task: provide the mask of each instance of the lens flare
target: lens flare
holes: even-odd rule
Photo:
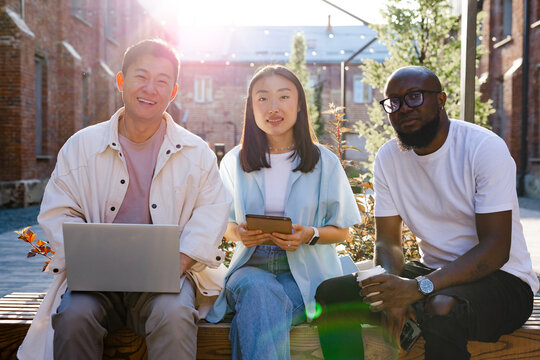
[[[322,314],[322,309],[321,305],[317,302],[316,301],[315,307],[315,311],[311,314],[310,314],[308,309],[305,310],[306,316],[309,320],[309,318],[316,319]],[[310,316],[311,315],[313,316]]]

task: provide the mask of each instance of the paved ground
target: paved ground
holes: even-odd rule
[[[26,253],[30,250],[29,244],[17,239],[17,235],[12,231],[17,230],[32,224],[32,230],[37,233],[37,238],[45,240],[44,234],[36,222],[37,213],[40,209],[36,208],[18,209],[0,209],[0,296],[16,291],[31,292],[38,292],[46,290],[52,281],[52,276],[41,272],[46,257],[38,255],[29,259],[25,257]]]
[[[45,291],[52,281],[52,276],[41,272],[45,259],[42,255],[26,259],[25,255],[29,249],[29,244],[17,239],[14,231],[32,224],[32,230],[37,233],[39,239],[46,240],[42,231],[36,223],[36,218],[39,210],[37,206],[23,209],[0,209],[0,296],[16,291],[33,292]],[[520,198],[520,214],[528,247],[536,273],[540,275],[540,200],[525,198]]]

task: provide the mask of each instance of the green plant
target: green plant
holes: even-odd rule
[[[352,188],[359,188],[362,190],[355,197],[358,208],[361,215],[361,222],[351,227],[347,240],[337,246],[338,253],[342,255],[349,255],[355,262],[373,258],[375,237],[374,195],[373,194],[372,174],[368,171],[356,177],[350,177],[349,182]],[[343,138],[343,134],[352,130],[343,126],[345,121],[343,118],[345,114],[342,107],[338,107],[331,103],[328,110],[322,113],[331,115],[331,119],[328,120],[328,132],[333,135],[333,144],[327,145],[338,157],[344,169],[352,167],[355,165],[353,161],[344,159],[344,154],[345,150],[360,150],[355,147],[347,144]],[[402,243],[404,255],[407,260],[420,259],[418,247],[415,235],[410,231],[406,225],[403,225],[402,234]]]
[[[320,104],[323,85],[320,81],[312,87],[310,87],[310,78],[306,63],[305,54],[307,48],[305,38],[302,32],[297,32],[292,40],[291,53],[287,67],[297,75],[305,91],[310,121],[317,136],[324,134],[324,124],[321,123],[320,115],[321,103]]]

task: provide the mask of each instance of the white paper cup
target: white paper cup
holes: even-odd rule
[[[359,282],[370,277],[384,273],[385,273],[385,269],[383,268],[379,265],[376,266],[366,270],[358,271],[357,276],[357,281]]]
[[[374,267],[366,270],[359,271],[357,274],[357,280],[359,283],[363,280],[373,276],[385,273],[385,269],[383,268],[379,265],[378,265]],[[373,292],[366,295],[366,298],[372,296],[379,294],[379,292]],[[369,305],[372,306],[377,306],[383,303],[381,302],[383,301],[378,301],[371,304]]]

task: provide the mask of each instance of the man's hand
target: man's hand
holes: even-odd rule
[[[393,308],[406,308],[413,303],[421,299],[424,296],[419,292],[416,280],[404,278],[390,274],[379,274],[363,280],[361,283],[362,289],[359,294],[364,297],[364,302],[371,304],[382,300],[382,303],[370,307],[370,311],[380,311]],[[373,293],[379,293],[369,296],[368,295]]]
[[[416,321],[414,311],[410,306],[406,308],[391,308],[383,311],[381,318],[381,326],[386,330],[383,334],[386,340],[396,346],[401,345],[400,342],[401,333],[402,333],[405,321],[409,319]]]
[[[187,255],[183,253],[180,253],[180,276],[184,275],[186,271],[190,269],[196,262],[196,261]]]
[[[292,234],[273,233],[271,238],[274,243],[282,249],[288,251],[295,251],[303,244],[308,242],[313,237],[314,231],[312,227],[297,224],[293,224],[294,233]]]

